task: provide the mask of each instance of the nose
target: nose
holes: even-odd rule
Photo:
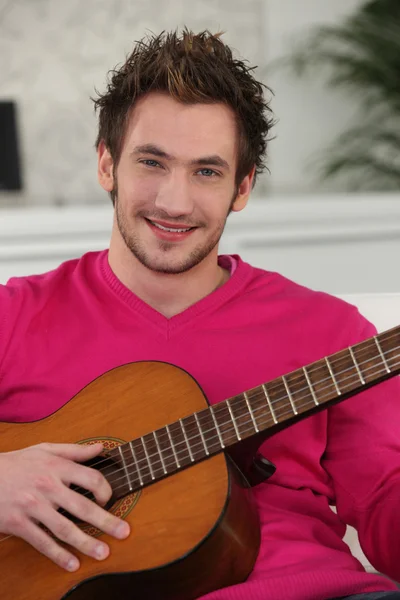
[[[192,214],[194,207],[194,203],[190,193],[190,183],[185,172],[181,172],[177,169],[170,172],[163,180],[158,190],[155,203],[155,207],[166,213],[172,217],[177,217]]]

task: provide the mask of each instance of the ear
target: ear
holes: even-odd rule
[[[254,165],[251,171],[245,177],[240,184],[238,188],[238,192],[236,198],[233,203],[231,211],[238,212],[244,209],[247,204],[252,188],[255,172],[256,167]]]
[[[105,145],[103,139],[98,146],[98,179],[100,184],[106,192],[110,192],[114,189],[114,185],[113,160],[108,150]]]

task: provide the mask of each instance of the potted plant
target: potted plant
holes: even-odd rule
[[[344,177],[348,190],[400,190],[400,0],[371,0],[361,5],[360,9],[336,26],[320,26],[312,30],[305,40],[295,44],[292,52],[277,61],[273,67],[286,66],[299,77],[319,70],[326,74],[328,85],[336,90],[341,88],[355,97],[359,108],[357,121],[334,140],[332,144],[321,153],[317,168],[322,179]]]

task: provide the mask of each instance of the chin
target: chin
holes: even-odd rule
[[[191,262],[187,261],[183,262],[182,261],[150,260],[141,263],[145,266],[151,271],[166,274],[180,274],[188,271],[196,265]]]
[[[131,250],[137,260],[145,267],[154,272],[169,274],[180,274],[189,271],[203,261],[209,253],[207,252],[196,252],[188,253],[180,252],[181,256],[175,256],[157,255],[159,252],[154,253],[148,252],[137,252],[136,249],[131,248]]]

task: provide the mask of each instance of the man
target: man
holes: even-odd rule
[[[244,210],[257,175],[263,169],[268,134],[272,123],[261,85],[220,39],[206,32],[196,35],[186,30],[179,36],[175,33],[151,37],[137,44],[122,69],[114,72],[106,93],[99,97],[98,176],[101,185],[111,196],[115,210],[109,251],[90,253],[45,275],[15,279],[0,288],[0,420],[26,421],[44,418],[59,408],[97,376],[118,365],[139,360],[162,360],[187,370],[202,387],[212,405],[374,335],[375,330],[355,308],[331,296],[304,288],[280,275],[251,267],[236,256],[218,256],[218,245],[229,212]],[[400,579],[400,521],[398,514],[400,491],[399,381],[393,379],[274,435],[262,445],[261,452],[279,467],[271,479],[255,488],[263,538],[255,568],[246,582],[211,593],[209,599],[301,600],[345,597],[400,598],[391,580],[366,572],[342,541],[346,522],[357,527],[363,549],[373,564],[391,578]],[[110,497],[110,486],[97,472],[79,463],[99,453],[102,447],[46,444],[0,455],[0,532],[20,536],[63,568],[73,571],[79,568],[73,548],[102,561],[110,551],[100,538],[91,538],[55,510],[60,506],[113,536],[123,538],[130,534],[127,524],[100,508]],[[69,488],[71,482],[93,492],[97,505]],[[63,547],[37,525],[39,521],[70,547]]]

